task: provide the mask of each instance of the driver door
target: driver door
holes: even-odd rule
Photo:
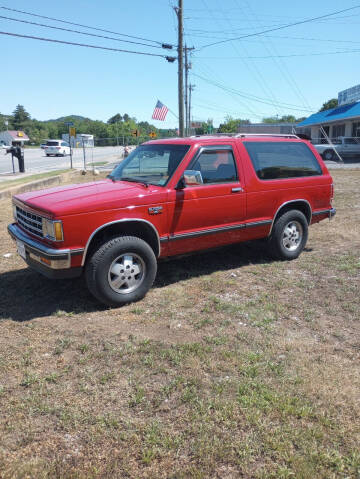
[[[235,158],[234,152],[231,146],[222,145],[201,148],[196,154],[186,170],[196,180],[179,190],[174,190],[169,193],[169,248],[170,254],[179,254],[191,251],[209,248],[238,241],[241,239],[246,206],[245,201],[244,183],[239,170],[239,165]]]

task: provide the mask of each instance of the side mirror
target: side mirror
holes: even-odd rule
[[[196,186],[201,185],[203,184],[203,180],[201,172],[198,170],[185,170],[183,178],[186,186]]]

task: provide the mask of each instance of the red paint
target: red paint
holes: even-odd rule
[[[257,177],[242,138],[226,137],[197,137],[191,138],[160,140],[148,142],[152,144],[174,143],[190,145],[191,147],[167,186],[146,186],[127,182],[106,180],[84,184],[65,186],[17,195],[16,199],[24,203],[27,208],[54,219],[63,220],[64,241],[57,242],[35,239],[57,249],[80,249],[85,248],[93,232],[105,224],[125,219],[143,219],[152,224],[162,240],[160,256],[169,256],[255,238],[265,237],[270,233],[271,223],[281,205],[292,200],[307,200],[313,212],[331,209],[332,179],[318,152],[306,141],[294,139],[280,139],[276,137],[247,137],[245,141],[277,141],[302,142],[308,144],[320,165],[323,174],[319,176],[264,181]],[[211,145],[230,145],[233,151],[239,176],[239,181],[225,184],[208,184],[177,190],[176,185],[199,148]],[[198,234],[203,231],[218,228],[228,228],[224,231],[173,240],[174,235]],[[237,225],[245,224],[268,220],[269,224],[236,229],[230,228]],[[149,207],[162,206],[162,213],[157,215],[149,215]],[[72,266],[81,266],[82,255],[72,257]],[[313,217],[312,223],[328,217],[327,213]],[[241,188],[240,192],[232,192],[232,188]]]

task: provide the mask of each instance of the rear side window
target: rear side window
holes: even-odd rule
[[[248,152],[257,175],[262,180],[285,179],[285,178],[302,177],[322,175],[322,170],[316,158],[310,149],[306,144],[298,142],[244,142],[244,145]]]

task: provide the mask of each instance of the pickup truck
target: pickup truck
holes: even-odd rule
[[[315,148],[325,161],[330,161],[335,160],[335,161],[339,159],[334,150],[335,149],[339,153],[340,157],[353,157],[360,156],[360,139],[351,137],[339,137],[332,142],[334,146],[334,149],[330,144],[320,144],[314,145]]]
[[[84,274],[90,292],[100,301],[110,306],[117,306],[141,299],[152,285],[156,275],[158,259],[249,240],[264,239],[272,256],[280,260],[292,260],[298,257],[306,245],[309,225],[334,216],[336,210],[332,207],[333,181],[324,163],[312,145],[293,135],[240,135],[234,136],[204,136],[150,141],[138,147],[114,169],[107,179],[83,184],[61,186],[46,190],[17,194],[13,199],[14,223],[8,226],[9,233],[16,242],[17,251],[31,268],[51,278],[72,278]]]

